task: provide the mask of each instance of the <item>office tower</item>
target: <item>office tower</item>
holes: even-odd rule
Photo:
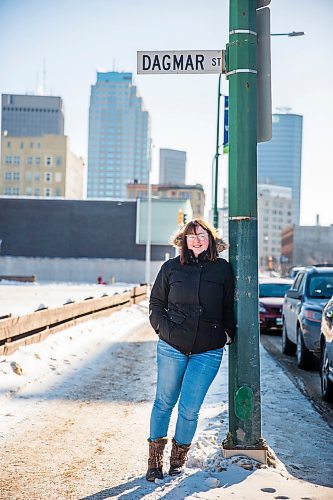
[[[186,170],[186,152],[170,149],[160,149],[159,181],[160,184],[185,184]]]
[[[74,199],[83,199],[83,159],[76,156],[69,150],[69,138],[63,135],[44,135],[42,136],[3,136],[1,147],[0,195],[38,197],[42,196],[51,197],[62,197]]]
[[[299,224],[300,217],[300,198],[301,176],[302,142],[302,126],[303,116],[290,113],[272,114],[273,127],[272,140],[268,142],[260,143],[258,147],[258,182],[261,183],[284,186],[292,188],[293,212],[293,224]]]
[[[89,197],[107,197],[126,198],[127,192],[127,183],[136,180],[143,183],[147,183],[151,162],[150,120],[148,112],[144,110],[142,98],[137,95],[137,87],[133,85],[131,73],[106,72],[98,72],[96,84],[91,87],[89,115],[88,175],[87,191]]]
[[[258,238],[259,260],[259,265],[262,270],[268,269],[271,264],[275,270],[280,268],[281,258],[282,231],[291,226],[293,217],[292,214],[293,207],[292,198],[292,189],[288,187],[270,185],[268,184],[258,184]]]
[[[64,115],[62,99],[60,97],[32,95],[24,95],[2,94],[2,112],[1,127],[2,135],[15,136],[41,136],[45,134],[64,135]]]

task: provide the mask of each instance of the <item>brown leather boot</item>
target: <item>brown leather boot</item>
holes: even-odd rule
[[[167,438],[161,438],[153,441],[148,439],[149,444],[149,448],[148,469],[146,475],[146,480],[153,482],[157,479],[163,479],[163,474],[162,470],[163,466],[163,454],[165,446],[167,443]]]
[[[184,466],[187,459],[187,454],[191,445],[178,445],[178,444],[173,437],[172,442],[172,447],[170,459],[170,464],[169,475],[173,476],[182,473],[182,467]]]

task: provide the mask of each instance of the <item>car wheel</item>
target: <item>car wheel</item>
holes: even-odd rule
[[[282,353],[287,355],[294,356],[296,351],[296,345],[288,339],[287,332],[285,321],[283,321],[282,332]]]
[[[314,363],[312,354],[306,347],[304,341],[302,332],[299,326],[297,328],[297,345],[296,352],[297,364],[299,368],[306,370],[308,370],[312,368]]]
[[[329,377],[329,362],[326,345],[324,345],[321,358],[321,367],[320,371],[321,385],[321,392],[323,400],[330,402],[333,402],[333,384]]]

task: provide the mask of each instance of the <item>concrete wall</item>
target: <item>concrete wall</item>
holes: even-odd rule
[[[38,281],[71,282],[97,283],[97,277],[101,276],[105,282],[110,283],[111,276],[118,282],[123,282],[137,284],[145,282],[145,261],[141,261],[132,259],[112,259],[80,258],[38,258],[2,256],[0,258],[0,275],[36,275]],[[155,261],[151,263],[151,280],[153,282],[163,261]]]
[[[333,225],[329,226],[321,226],[294,226],[293,251],[293,266],[303,266],[324,263],[328,263],[333,264]]]

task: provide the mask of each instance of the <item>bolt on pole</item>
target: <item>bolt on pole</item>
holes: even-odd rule
[[[259,455],[264,457],[261,461],[266,461],[266,451],[260,455],[260,450],[266,450],[261,434],[260,365],[259,346],[258,299],[258,255],[257,232],[257,84],[256,51],[257,40],[256,27],[256,2],[252,0],[230,0],[230,25],[229,42],[227,50],[227,76],[229,80],[229,240],[230,244],[229,255],[235,278],[235,310],[237,329],[235,341],[229,348],[229,432],[223,446],[226,457],[239,452],[252,456],[250,450],[259,450]]]

